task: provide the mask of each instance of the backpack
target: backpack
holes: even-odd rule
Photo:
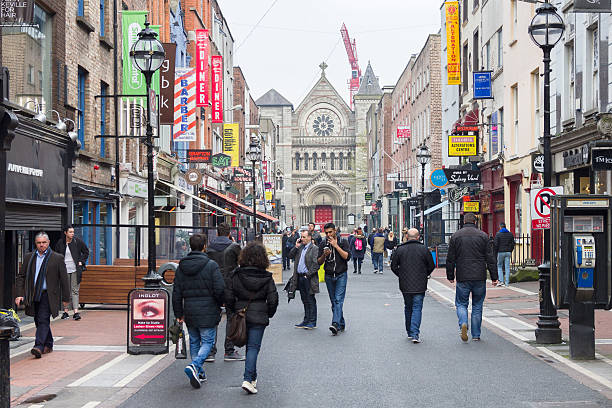
[[[362,239],[358,238],[355,241],[355,248],[357,251],[361,251],[363,248],[363,244]]]

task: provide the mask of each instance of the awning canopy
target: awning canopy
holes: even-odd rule
[[[477,126],[479,123],[479,110],[478,108],[474,108],[474,109],[468,112],[467,113],[464,118],[462,125],[465,126]]]
[[[253,215],[253,210],[249,207],[221,193],[206,188],[205,193],[210,195],[214,197],[225,201],[233,206],[238,211],[248,215]],[[276,222],[278,219],[261,212],[257,210],[256,214],[259,219],[266,221]]]
[[[158,179],[157,182],[161,183],[169,187],[174,189],[178,192],[185,194],[198,201],[206,205],[206,206],[222,213],[225,215],[234,216],[235,214],[211,203],[174,185]]]
[[[433,212],[437,211],[441,209],[449,204],[449,201],[447,200],[425,210],[425,214],[426,216]],[[421,213],[420,213],[416,215],[416,217],[420,217],[421,215]]]

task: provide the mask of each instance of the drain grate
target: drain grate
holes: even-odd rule
[[[45,394],[41,395],[38,395],[30,398],[24,401],[23,403],[38,403],[47,402],[53,399],[58,395],[55,394]]]

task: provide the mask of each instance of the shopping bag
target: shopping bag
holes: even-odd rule
[[[181,325],[180,323],[180,329],[178,335],[178,339],[176,344],[175,353],[175,359],[186,359],[187,357],[187,349],[185,336],[182,323]]]
[[[318,271],[319,281],[320,282],[325,282],[325,275],[324,264],[321,264]]]

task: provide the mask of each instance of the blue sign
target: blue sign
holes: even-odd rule
[[[473,73],[474,91],[474,99],[492,99],[492,71],[480,71]]]
[[[447,185],[448,184],[448,180],[445,174],[443,169],[437,169],[432,172],[430,177],[431,183],[434,187],[441,188]]]

